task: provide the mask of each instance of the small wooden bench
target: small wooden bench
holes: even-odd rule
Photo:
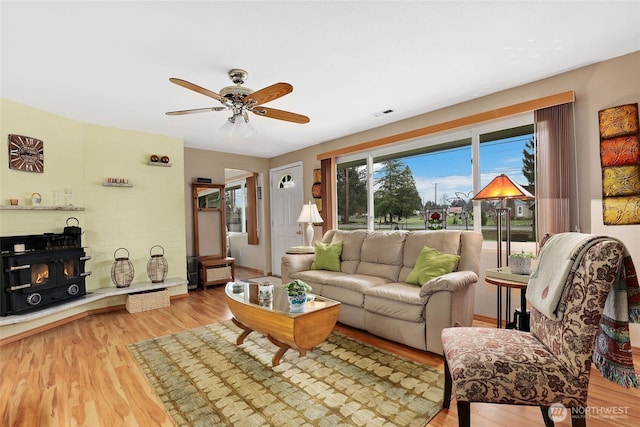
[[[199,269],[200,273],[200,282],[199,280],[200,289],[205,290],[208,286],[218,284],[224,284],[235,280],[235,276],[234,265],[235,259],[230,257],[218,257],[204,256],[198,258]]]

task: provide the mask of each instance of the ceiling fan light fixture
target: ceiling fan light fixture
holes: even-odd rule
[[[248,87],[242,86],[227,86],[222,88],[219,92],[220,95],[224,97],[229,99],[238,98],[242,99],[247,96],[253,93],[254,91]]]
[[[264,117],[302,124],[310,121],[308,117],[299,114],[272,108],[263,107],[262,104],[275,100],[292,92],[293,88],[291,84],[282,82],[274,84],[256,91],[242,85],[248,76],[247,71],[240,69],[231,69],[228,74],[235,86],[227,86],[221,89],[219,94],[195,84],[179,78],[169,78],[170,82],[214,99],[220,102],[224,106],[220,107],[201,108],[166,112],[167,115],[183,115],[211,111],[231,110],[233,114],[220,129],[226,136],[233,137],[239,135],[245,138],[249,138],[257,132],[249,123],[248,112]]]
[[[246,112],[238,111],[228,118],[224,125],[219,130],[224,133],[224,135],[230,139],[248,139],[257,133],[254,127],[249,122]]]

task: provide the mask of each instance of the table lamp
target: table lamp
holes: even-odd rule
[[[306,223],[304,246],[311,246],[313,240],[314,234],[314,230],[313,223],[321,223],[324,221],[320,215],[316,205],[309,200],[308,204],[303,205],[302,210],[296,222],[302,223]]]

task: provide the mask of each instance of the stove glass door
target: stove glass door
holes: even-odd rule
[[[78,259],[68,259],[64,261],[63,273],[65,279],[77,277],[80,273],[80,263]]]
[[[47,263],[33,263],[31,266],[31,285],[36,286],[47,285],[50,280],[56,280],[53,276],[53,271],[50,271],[51,264]]]

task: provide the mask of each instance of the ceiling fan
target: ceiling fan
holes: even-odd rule
[[[290,83],[277,83],[257,91],[242,86],[248,76],[247,71],[240,69],[231,69],[228,74],[235,86],[228,86],[221,89],[219,94],[185,80],[174,78],[168,79],[173,83],[217,100],[224,106],[192,109],[167,112],[166,115],[183,115],[203,112],[231,110],[233,115],[228,118],[228,123],[235,124],[238,120],[248,124],[248,111],[260,116],[302,124],[307,123],[311,120],[306,116],[286,111],[266,107],[262,105],[292,92],[293,88]]]

